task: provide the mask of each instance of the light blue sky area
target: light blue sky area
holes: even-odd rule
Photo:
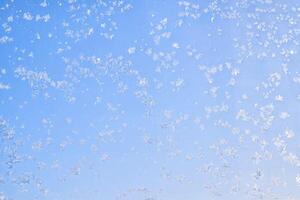
[[[299,117],[300,84],[299,63],[300,5],[298,1],[246,0],[177,1],[169,0],[141,1],[115,0],[21,1],[0,1],[0,200],[23,199],[67,200],[173,200],[220,199],[224,200],[273,199],[296,200],[300,198]]]

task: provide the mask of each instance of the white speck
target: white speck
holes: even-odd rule
[[[45,0],[41,3],[40,2],[40,6],[43,7],[47,7],[48,5],[47,1]]]
[[[281,112],[280,115],[281,120],[282,119],[286,119],[290,117],[289,113],[287,112]]]
[[[275,98],[276,101],[278,101],[282,102],[283,100],[283,96],[279,95],[278,94]]]
[[[128,53],[130,54],[134,54],[136,50],[136,48],[135,47],[132,47],[128,48]]]
[[[29,12],[27,12],[23,14],[23,19],[30,21],[34,18],[33,17]]]
[[[296,180],[297,183],[300,187],[300,175],[298,174],[297,173]]]
[[[149,83],[148,82],[146,78],[141,78],[139,81],[139,85],[141,86],[145,86]]]
[[[10,88],[10,86],[6,84],[0,83],[0,90],[9,90]]]
[[[178,43],[173,43],[172,47],[177,49],[181,48],[180,47]]]
[[[295,135],[294,131],[290,129],[285,129],[285,134],[287,138],[293,138]]]

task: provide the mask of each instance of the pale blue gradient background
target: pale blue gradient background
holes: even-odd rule
[[[300,93],[299,84],[294,81],[299,69],[299,2],[295,1],[211,1],[190,1],[199,7],[200,17],[196,20],[189,16],[181,17],[184,8],[175,1],[116,1],[133,6],[123,14],[112,1],[49,1],[47,7],[42,7],[39,1],[2,1],[0,15],[2,27],[10,15],[15,21],[8,23],[13,29],[8,33],[1,29],[0,38],[6,35],[13,38],[12,42],[0,44],[0,68],[7,72],[0,75],[0,83],[8,84],[11,90],[0,89],[1,110],[0,115],[15,132],[13,139],[6,139],[1,136],[0,199],[47,199],[67,200],[100,199],[161,200],[232,199],[300,199],[300,187],[296,180],[300,166],[284,160],[274,143],[279,134],[286,144],[288,153],[299,156],[299,102],[297,97]],[[29,81],[17,76],[16,69],[21,67],[33,72],[46,72],[51,80],[58,81],[63,80],[71,84],[67,91],[48,86],[35,95]],[[74,72],[72,78],[67,71],[71,65],[75,70],[81,67],[97,72],[97,65],[90,62],[80,61],[81,57],[94,57],[104,62],[121,56],[123,64],[129,62],[129,70],[123,71],[118,67],[108,64],[106,68],[90,77]],[[272,124],[267,131],[261,131],[262,116],[258,108],[272,104],[274,107]],[[47,22],[25,21],[22,15],[27,12],[42,16],[49,14],[52,18]],[[213,83],[209,83],[201,66],[205,66],[209,69],[222,66],[223,70],[212,75]],[[258,124],[237,119],[236,115],[240,109],[245,109]],[[281,78],[279,87],[270,86],[267,79],[272,73],[279,73]],[[207,115],[206,108],[222,105],[228,106],[227,112],[219,111]],[[257,163],[252,160],[255,153],[272,156]],[[169,31],[172,35],[167,39],[162,37],[159,44],[154,43],[155,37]],[[162,30],[151,33],[165,17],[168,21]],[[284,131],[287,127],[296,133],[292,139],[285,138]],[[286,33],[291,39],[278,47],[276,43]],[[105,5],[114,5],[115,10],[111,16],[101,15],[109,10]],[[101,37],[101,31],[115,34],[112,40]],[[125,83],[128,89],[122,94],[117,87],[120,82]],[[215,124],[221,120],[229,123],[231,128],[223,128]],[[185,81],[177,90],[172,83],[180,78]],[[264,177],[256,179],[252,174],[261,169]],[[162,59],[157,61],[147,54],[150,50]],[[10,169],[7,164],[8,160],[20,160]],[[284,120],[279,117],[281,112],[288,112],[290,117]],[[109,31],[111,21],[116,22],[118,29]],[[75,39],[66,36],[67,29],[73,31]],[[216,96],[210,95],[209,91],[214,87],[218,88]],[[229,13],[234,13],[239,12],[239,17],[229,19]],[[285,97],[283,102],[275,101],[277,94]],[[85,38],[84,34],[91,28],[95,29],[93,33]],[[237,152],[233,157],[225,154],[231,149]],[[147,85],[139,85],[139,80],[146,78]],[[136,47],[135,53],[128,54],[129,47]],[[271,91],[269,98],[262,97],[265,91]],[[288,65],[288,73],[284,74],[283,64]],[[234,77],[232,69],[239,69],[239,74]],[[146,96],[139,98],[136,92],[144,92]],[[233,85],[228,84],[232,77],[237,82]],[[289,55],[283,55],[284,50],[294,52]],[[166,111],[171,113],[170,118],[163,116]],[[35,85],[41,84],[44,80],[36,80]],[[180,48],[173,48],[173,43],[178,43]],[[179,20],[183,20],[183,25],[178,27]],[[186,12],[195,13],[193,9],[187,9]],[[254,88],[260,85],[262,89],[258,91]],[[101,23],[109,24],[101,29]],[[99,11],[93,13],[95,5]],[[2,123],[1,134],[5,134]],[[273,183],[275,179],[280,180],[278,184]],[[156,71],[157,66],[161,68],[161,72]],[[214,6],[218,9],[206,10]],[[89,8],[92,14],[86,15]],[[229,62],[232,68],[226,69]],[[244,93],[249,97],[243,100]],[[62,53],[56,53],[61,47]],[[68,101],[74,97],[75,102]],[[103,83],[97,84],[96,79]],[[36,39],[38,33],[41,39]],[[194,58],[199,53],[199,59]],[[97,102],[97,96],[102,100]],[[28,56],[32,51],[33,57]]]

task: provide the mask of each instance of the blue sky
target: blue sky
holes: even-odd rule
[[[0,167],[0,200],[22,199],[69,200],[91,199],[122,200],[242,199],[283,199],[296,200],[300,198],[299,117],[300,90],[299,59],[299,2],[266,0],[154,1],[117,0],[19,1],[10,0],[0,2]]]

